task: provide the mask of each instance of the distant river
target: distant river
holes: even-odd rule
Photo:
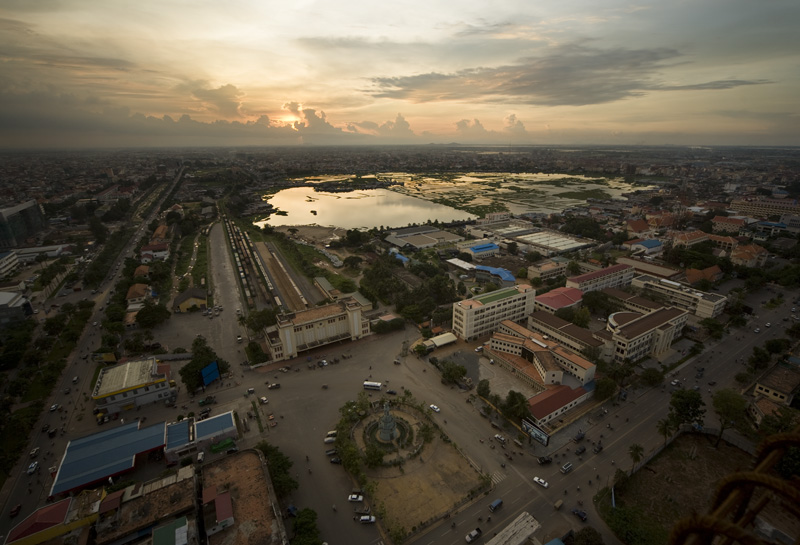
[[[313,224],[350,229],[385,227],[405,227],[411,224],[421,224],[433,221],[445,222],[474,219],[474,215],[449,207],[384,189],[365,190],[342,193],[332,193],[316,192],[307,186],[282,190],[270,197],[269,202],[277,209],[287,213],[287,215],[271,215],[266,221],[254,222],[261,227],[266,223],[272,226],[309,225]]]

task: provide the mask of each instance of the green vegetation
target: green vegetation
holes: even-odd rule
[[[199,337],[194,339],[192,346],[192,358],[189,363],[180,369],[179,374],[188,392],[193,392],[202,386],[201,370],[214,361],[217,361],[221,375],[229,371],[230,367],[229,363],[225,360],[219,357],[207,344],[205,338]]]
[[[595,189],[587,189],[576,191],[568,191],[555,194],[556,197],[567,198],[579,200],[595,199],[598,200],[608,200],[612,198],[612,195],[601,189],[593,188]]]
[[[277,447],[272,445],[266,441],[261,441],[255,447],[263,453],[266,460],[268,469],[276,495],[280,498],[284,498],[298,488],[299,484],[291,475],[290,470],[294,463]]]

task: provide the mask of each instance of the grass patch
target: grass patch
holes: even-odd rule
[[[185,236],[180,243],[178,253],[179,257],[175,267],[175,276],[181,276],[188,271],[188,268],[191,262],[195,237],[193,236]]]
[[[211,293],[208,271],[208,249],[209,239],[203,238],[198,247],[197,255],[194,267],[192,271],[192,277],[196,287],[205,287],[207,293]],[[207,285],[203,286],[201,281],[205,277]]]

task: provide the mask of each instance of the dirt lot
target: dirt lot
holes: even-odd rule
[[[426,445],[420,457],[406,463],[402,471],[397,468],[383,468],[373,471],[367,471],[368,478],[378,483],[374,496],[377,503],[385,507],[386,516],[384,521],[387,528],[400,527],[411,533],[414,527],[418,528],[427,521],[439,518],[452,509],[469,495],[470,490],[477,490],[481,483],[481,477],[454,448],[437,437],[430,443]]]
[[[754,459],[747,453],[724,442],[720,443],[719,449],[714,448],[714,437],[696,434],[684,434],[661,454],[636,473],[623,495],[618,493],[617,500],[624,506],[638,506],[645,518],[663,528],[666,536],[677,521],[690,515],[707,513],[721,479],[737,471],[746,471],[752,468]],[[762,515],[786,531],[785,518],[776,502],[772,502]],[[797,531],[798,524],[795,520],[789,531]]]

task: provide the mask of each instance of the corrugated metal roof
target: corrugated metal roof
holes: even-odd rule
[[[166,450],[172,450],[178,448],[189,443],[190,433],[190,423],[188,419],[167,425],[166,432]]]
[[[196,441],[200,442],[206,439],[215,437],[236,428],[233,416],[233,412],[227,412],[204,420],[195,422]]]
[[[69,442],[54,481],[50,495],[55,495],[77,489],[129,470],[134,467],[135,458],[137,454],[150,451],[163,446],[165,439],[165,422],[140,429],[140,422],[133,422],[119,426],[113,426],[109,429]]]

